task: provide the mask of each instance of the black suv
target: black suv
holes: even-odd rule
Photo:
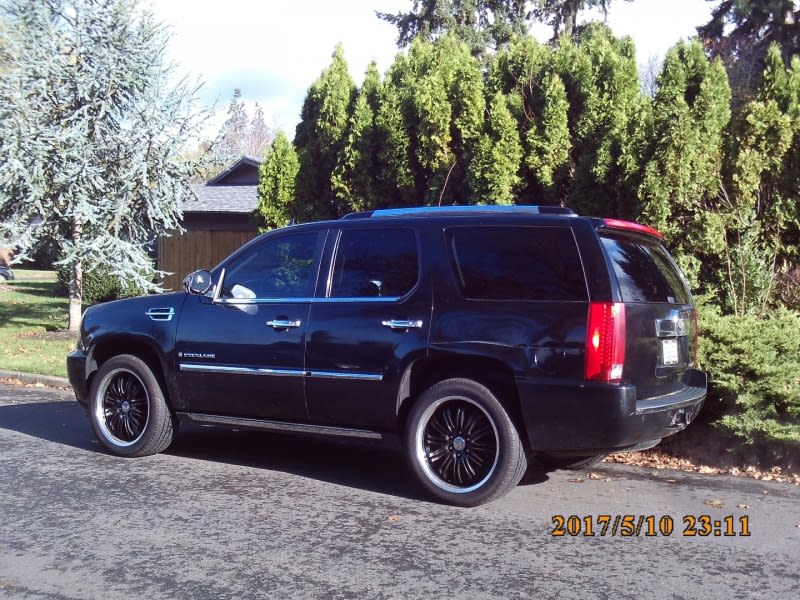
[[[619,220],[580,217],[561,207],[516,206],[391,209],[350,215],[340,220],[291,226],[254,238],[212,270],[193,273],[184,282],[185,292],[143,297],[94,306],[84,314],[78,348],[67,359],[70,381],[101,443],[116,455],[141,456],[165,450],[180,422],[400,442],[419,481],[435,498],[458,505],[476,505],[501,496],[517,484],[532,457],[553,466],[583,467],[612,451],[643,449],[686,427],[699,410],[706,393],[706,374],[694,368],[697,339],[696,313],[688,286],[655,229]]]

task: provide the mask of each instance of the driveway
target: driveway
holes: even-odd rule
[[[67,391],[0,385],[0,597],[41,599],[104,598],[664,598],[800,598],[800,486],[724,476],[650,470],[606,463],[587,473],[529,472],[519,487],[500,501],[473,509],[459,509],[427,501],[396,452],[367,446],[352,447],[258,433],[192,428],[182,429],[168,453],[143,459],[117,459],[102,452],[83,413]],[[684,530],[702,531],[700,517],[707,514],[713,530],[709,537],[684,535]],[[560,517],[564,516],[564,536],[554,536]]]

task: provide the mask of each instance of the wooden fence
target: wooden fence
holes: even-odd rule
[[[173,273],[164,278],[163,284],[164,290],[180,290],[183,279],[188,273],[202,268],[210,269],[219,263],[233,251],[257,235],[256,231],[196,230],[191,230],[180,234],[159,238],[158,245],[158,261],[159,269]]]

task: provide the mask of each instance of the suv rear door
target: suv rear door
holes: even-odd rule
[[[420,259],[420,243],[416,229],[394,223],[369,226],[354,223],[332,231],[326,251],[327,276],[323,275],[324,285],[312,304],[306,349],[306,396],[311,419],[314,423],[376,429],[390,429],[396,426],[397,396],[401,375],[410,362],[426,353],[431,314],[431,289]]]
[[[688,287],[678,267],[659,239],[654,236],[602,227],[598,232],[603,247],[616,277],[618,296],[625,305],[626,346],[623,381],[635,384],[637,389],[637,410],[648,410],[647,400],[658,397],[675,394],[693,384],[697,331],[696,310]]]

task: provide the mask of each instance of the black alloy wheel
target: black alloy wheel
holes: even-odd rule
[[[90,387],[90,419],[97,438],[112,453],[122,456],[144,456],[160,452],[168,447],[172,440],[174,428],[172,419],[159,382],[149,366],[140,358],[130,355],[119,355],[108,360],[101,366]]]
[[[502,405],[489,389],[474,380],[455,378],[442,381],[432,386],[421,395],[412,409],[408,419],[405,437],[405,448],[410,465],[421,484],[438,500],[461,506],[473,506],[490,501],[503,495],[515,487],[524,473],[527,465],[525,454],[516,429]]]

